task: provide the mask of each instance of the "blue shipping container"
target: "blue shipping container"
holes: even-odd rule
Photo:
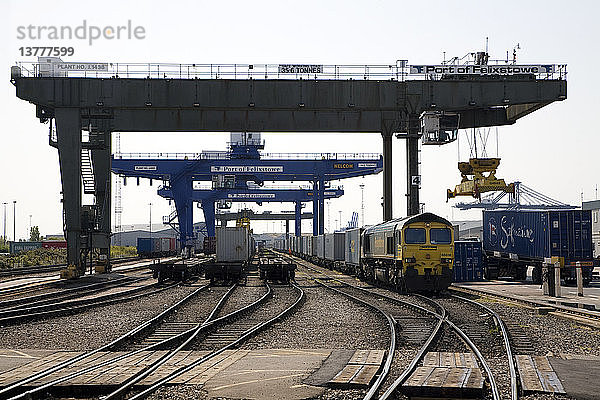
[[[480,281],[484,280],[484,264],[482,247],[482,243],[478,241],[455,241],[453,274],[454,276],[454,282],[467,282]]]
[[[158,255],[161,251],[161,238],[137,238],[137,251],[139,255],[144,255],[148,256],[153,255]]]
[[[504,257],[517,256],[519,260],[534,261],[542,261],[553,256],[564,257],[566,266],[578,262],[591,262],[593,258],[592,254],[591,221],[591,211],[573,210],[528,210],[524,211],[498,210],[498,211],[483,211],[483,247],[488,254],[496,252]]]

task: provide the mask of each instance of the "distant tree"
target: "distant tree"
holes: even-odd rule
[[[33,226],[30,230],[30,241],[39,241],[40,239],[39,227],[37,226]]]

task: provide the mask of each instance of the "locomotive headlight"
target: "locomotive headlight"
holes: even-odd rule
[[[408,264],[409,263],[416,263],[416,259],[413,257],[408,257],[404,259],[404,262]]]
[[[441,263],[448,263],[448,264],[452,262],[452,258],[441,258]]]

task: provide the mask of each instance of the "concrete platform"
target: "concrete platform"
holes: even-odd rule
[[[318,397],[324,392],[326,381],[339,372],[354,352],[324,349],[270,349],[266,350],[229,350],[173,380],[170,384],[198,385],[212,397],[259,399],[301,399]],[[61,384],[57,391],[73,390],[85,393],[105,393],[162,355],[163,351],[145,352],[72,379]],[[0,387],[4,387],[37,371],[42,370],[81,353],[78,352],[33,350],[20,350],[0,349]],[[169,362],[141,382],[140,387],[147,386],[163,377],[169,372],[203,357],[207,352],[203,351],[189,351],[180,353]],[[69,373],[83,366],[92,365],[124,353],[115,353],[103,352],[69,367]],[[53,375],[32,383],[32,387],[54,379],[60,375]],[[311,378],[314,374],[323,386]]]
[[[578,308],[594,312],[600,316],[600,282],[592,282],[589,287],[584,287],[584,297],[577,296],[577,287],[563,286],[561,290],[561,297],[551,297],[543,294],[543,291],[540,285],[529,283],[498,281],[485,281],[483,282],[467,282],[453,283],[452,286],[460,288],[472,289],[503,296],[509,296],[518,300],[533,301],[540,303],[540,305],[557,305]]]

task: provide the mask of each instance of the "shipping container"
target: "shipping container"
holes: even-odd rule
[[[553,257],[563,258],[565,268],[563,272],[563,278],[570,279],[575,277],[575,271],[572,267],[578,262],[584,266],[584,276],[591,275],[593,256],[591,226],[591,212],[579,210],[495,210],[483,212],[483,246],[485,254],[491,262],[487,263],[486,270],[491,278],[503,275],[502,271],[517,266],[517,271],[511,271],[506,274],[518,279],[525,279],[527,265],[532,265],[536,268],[534,272],[534,281],[538,282],[541,278],[541,263],[548,262]]]
[[[453,275],[454,273],[454,282],[471,282],[484,280],[484,263],[482,243],[478,240],[476,241],[455,241]]]
[[[346,269],[356,269],[360,264],[360,239],[363,229],[364,228],[356,228],[345,231],[344,240],[345,238],[344,254],[345,252],[344,260],[346,264]]]
[[[137,251],[140,256],[150,257],[154,257],[158,256],[161,252],[161,240],[158,238],[137,238]]]
[[[318,245],[317,240],[318,242],[317,236],[311,236],[311,253],[309,256],[313,258],[316,258],[318,254]]]
[[[250,247],[251,245],[247,228],[243,227],[216,227],[216,262],[244,262],[248,260],[251,251]]]
[[[303,255],[304,257],[308,257],[312,255],[312,236],[306,235],[302,237],[302,238],[304,246],[303,249]]]
[[[335,262],[336,261],[344,261],[344,245],[345,245],[343,232],[334,232],[336,233],[324,234],[324,260]]]
[[[10,241],[9,244],[9,250],[10,254],[13,254],[25,251],[29,251],[38,249],[42,247],[43,243],[40,241],[36,241],[18,242]]]
[[[66,249],[67,247],[67,242],[64,240],[53,240],[51,241],[42,241],[42,247],[45,248],[51,248]]]
[[[517,256],[521,259],[538,260],[555,256],[564,258],[567,264],[578,261],[592,261],[591,222],[591,211],[572,210],[548,211],[484,211],[484,248],[486,252],[496,252],[502,254]]]
[[[161,242],[160,249],[161,253],[164,255],[169,254],[171,250],[170,247],[170,238],[160,238],[160,244]]]
[[[312,245],[316,247],[316,257],[321,260],[324,260],[324,255],[325,257],[324,251],[325,247],[324,244],[324,235],[319,235],[315,237],[315,240]]]

